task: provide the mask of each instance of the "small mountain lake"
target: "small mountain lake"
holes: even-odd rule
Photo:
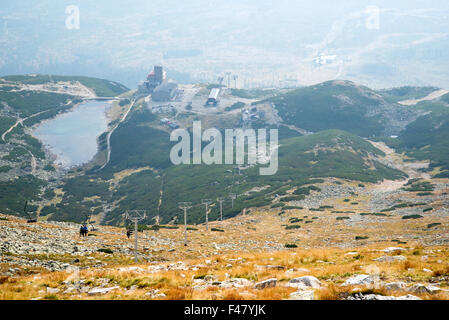
[[[44,145],[48,149],[56,156],[56,164],[64,168],[68,168],[86,163],[92,159],[97,151],[97,137],[107,130],[107,124],[106,111],[110,106],[109,102],[101,101],[87,101],[77,106],[69,112],[59,115],[53,119],[48,120],[43,122],[37,126],[33,133]]]

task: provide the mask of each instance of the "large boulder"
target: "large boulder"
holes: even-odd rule
[[[407,290],[410,292],[418,294],[433,294],[438,292],[442,290],[439,287],[432,285],[416,284],[411,287]]]
[[[399,297],[391,296],[385,296],[373,294],[364,295],[362,294],[357,294],[352,297],[348,298],[348,300],[421,300],[420,298],[412,295],[408,295]]]
[[[109,293],[111,291],[120,288],[117,286],[113,287],[105,288],[99,288],[101,287],[94,288],[88,291],[88,295],[100,295]]]
[[[321,288],[321,283],[316,277],[310,276],[304,276],[302,277],[294,278],[289,281],[288,286],[293,287],[312,288],[317,289]]]
[[[401,290],[405,289],[407,285],[406,284],[405,282],[391,282],[393,283],[389,283],[385,284],[385,288],[388,290]]]
[[[344,286],[350,286],[365,285],[369,285],[373,284],[377,281],[377,277],[375,277],[371,275],[367,275],[361,274],[363,275],[358,275],[351,277],[344,282],[343,285]]]
[[[407,260],[407,258],[401,255],[397,255],[399,256],[383,256],[376,259],[374,259],[374,261],[381,262],[392,262],[403,261]]]
[[[271,279],[269,279],[256,283],[254,287],[256,289],[262,289],[275,287],[277,283],[277,279],[273,278]]]
[[[291,293],[289,297],[289,300],[315,300],[314,294],[314,290],[298,290],[298,291]]]
[[[396,247],[389,247],[387,248],[383,250],[381,250],[385,253],[389,253],[398,252],[405,251],[405,249],[404,248]]]

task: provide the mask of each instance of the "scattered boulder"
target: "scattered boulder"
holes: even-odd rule
[[[92,289],[88,291],[88,295],[100,295],[109,293],[111,291],[120,288],[117,286],[113,287],[105,288],[97,287]]]
[[[305,268],[293,268],[288,270],[287,269],[286,273],[296,273],[294,272],[303,273],[310,273],[310,270]]]
[[[408,295],[399,297],[391,296],[385,296],[373,294],[364,295],[364,294],[359,293],[346,299],[349,300],[421,300],[420,298],[412,295]]]
[[[260,269],[258,270],[265,269],[271,269],[280,270],[284,270],[285,268],[284,266],[274,265],[256,265],[256,269]]]
[[[60,292],[60,289],[56,288],[52,288],[48,287],[47,286],[46,291],[49,294],[56,294]]]
[[[217,277],[214,275],[207,275],[203,277],[204,281],[208,282],[212,282],[216,281]]]
[[[382,262],[390,262],[403,261],[407,260],[407,258],[401,255],[397,255],[399,256],[383,256],[373,260],[373,261]]]
[[[144,269],[143,269],[139,267],[123,267],[118,269],[120,270],[118,271],[125,272],[136,272],[140,273],[144,272]]]
[[[363,285],[367,285],[374,284],[377,279],[374,276],[370,275],[365,275],[361,274],[363,275],[357,275],[350,278],[346,280],[343,284],[343,286],[348,286]]]
[[[400,251],[405,251],[405,249],[404,248],[396,247],[389,247],[387,248],[383,250],[381,250],[385,253],[392,253]]]
[[[153,290],[151,290],[144,295],[151,297],[149,298],[163,298],[167,296],[165,294],[160,292],[159,290],[155,289]]]
[[[220,283],[222,284],[218,285],[223,288],[241,288],[249,286],[251,286],[253,283],[249,280],[242,278],[231,278]]]
[[[302,277],[294,278],[289,281],[288,286],[292,287],[311,288],[317,289],[321,288],[321,283],[316,277],[310,276],[304,276]]]
[[[406,283],[402,282],[391,282],[393,283],[389,283],[385,284],[385,288],[388,290],[402,290],[406,288]]]
[[[408,295],[395,298],[397,299],[395,300],[423,300],[421,299],[420,298],[413,295],[409,295],[411,294]]]
[[[298,290],[298,291],[291,293],[289,297],[290,300],[315,300],[314,293],[314,291],[312,290]]]
[[[277,279],[273,278],[271,279],[269,279],[256,283],[254,287],[256,289],[262,289],[275,287],[277,283]]]
[[[439,287],[432,285],[416,284],[411,287],[407,290],[410,292],[418,294],[434,294],[442,290]]]

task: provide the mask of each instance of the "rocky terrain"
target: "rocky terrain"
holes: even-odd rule
[[[377,185],[364,185],[327,178],[320,186],[322,192],[313,192],[304,200],[296,204],[304,208],[283,210],[278,208],[256,210],[224,221],[211,221],[207,233],[204,225],[190,225],[188,231],[188,245],[184,246],[184,226],[175,225],[139,232],[139,263],[133,263],[133,238],[128,239],[124,228],[97,226],[84,239],[78,236],[80,224],[42,221],[31,225],[22,219],[5,215],[0,215],[0,299],[258,299],[393,300],[449,299],[449,253],[447,246],[449,239],[447,216],[449,182],[443,179],[432,180],[435,188],[431,195],[417,199],[416,193],[400,189],[382,192]],[[412,207],[401,206],[390,211],[384,210],[400,203],[412,202],[426,204]],[[419,214],[422,218],[402,219],[413,214]],[[422,210],[431,206],[433,210]]]

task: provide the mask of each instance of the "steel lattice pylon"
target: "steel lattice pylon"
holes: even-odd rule
[[[206,205],[205,206],[206,225],[206,231],[208,231],[208,206],[213,203],[213,201],[209,199],[202,199],[202,204]]]
[[[139,262],[138,261],[138,222],[144,220],[146,217],[146,210],[127,210],[125,214],[125,219],[127,219],[133,222],[134,222],[135,228],[134,232],[135,234],[134,244],[135,258],[135,263]]]
[[[187,246],[187,210],[191,208],[192,206],[190,202],[180,202],[179,204],[179,208],[184,211],[184,223],[185,227],[184,234],[184,245]]]
[[[217,198],[217,202],[219,202],[220,206],[220,221],[223,221],[223,203],[225,200],[226,199],[222,197],[218,197],[220,198]]]

